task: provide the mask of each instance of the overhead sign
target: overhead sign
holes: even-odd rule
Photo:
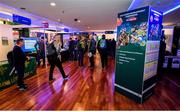
[[[43,28],[49,28],[49,24],[50,23],[46,22],[41,23],[43,24]]]
[[[13,22],[16,23],[28,25],[31,25],[31,20],[32,19],[21,16],[13,14]]]
[[[64,32],[69,32],[69,29],[68,28],[64,28]]]

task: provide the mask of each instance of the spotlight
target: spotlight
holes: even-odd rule
[[[52,2],[49,4],[52,6],[56,6],[56,3]]]

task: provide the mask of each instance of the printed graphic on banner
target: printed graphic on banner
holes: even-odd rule
[[[159,47],[162,24],[162,14],[156,11],[149,7],[145,7],[130,11],[122,13],[121,12],[118,16],[117,23],[117,39],[116,58],[116,62],[115,85],[115,90],[128,97],[140,103],[141,103],[151,95],[152,95],[153,88],[152,85],[155,84],[156,78],[153,76],[155,76],[157,72],[157,68],[159,52]]]
[[[118,25],[117,32],[117,39],[116,68],[116,77],[115,82],[116,84],[120,84],[129,89],[133,90],[134,92],[141,93],[142,87],[142,83],[144,67],[145,56],[146,44],[147,40],[148,20],[149,7],[145,7],[147,8],[142,8],[135,10],[119,14],[118,16],[117,25]],[[133,77],[134,81],[131,81]]]
[[[161,26],[162,22],[162,13],[156,11],[152,9],[150,9],[149,25],[148,34],[148,38],[146,50],[145,64],[144,75],[144,81],[156,75],[157,73],[157,67],[159,55],[160,41],[162,25]]]
[[[163,18],[162,13],[156,11],[152,9],[150,11],[149,26],[148,32],[149,36],[148,34],[148,40],[160,40],[160,38],[162,26],[161,23],[162,25],[162,16]]]

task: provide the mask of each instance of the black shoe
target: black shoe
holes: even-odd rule
[[[27,86],[22,86],[18,88],[20,89],[18,90],[23,91],[27,89]]]
[[[69,79],[69,75],[67,75],[62,79],[67,80]]]
[[[53,81],[57,79],[54,78],[50,78],[49,81]]]
[[[23,84],[22,86],[24,87],[28,87],[28,85],[27,84]],[[17,86],[19,89],[21,85],[18,85]]]

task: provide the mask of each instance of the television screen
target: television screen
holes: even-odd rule
[[[37,38],[27,38],[23,37],[22,39],[24,39],[24,46],[22,48],[23,51],[26,52],[32,52],[36,51],[35,46],[35,45],[37,42]]]

